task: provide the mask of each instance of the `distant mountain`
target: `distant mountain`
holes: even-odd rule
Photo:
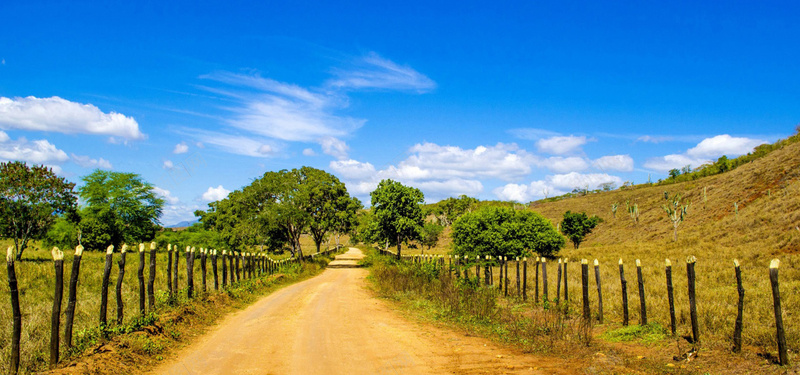
[[[164,226],[167,228],[183,228],[188,227],[195,223],[199,222],[199,219],[195,219],[191,221],[184,221],[171,225]]]

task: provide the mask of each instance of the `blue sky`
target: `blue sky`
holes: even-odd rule
[[[53,166],[58,173],[76,182],[96,168],[139,173],[169,201],[162,222],[169,224],[192,218],[192,213],[268,171],[309,165],[336,174],[365,204],[378,181],[388,177],[422,189],[430,202],[461,194],[490,199],[529,201],[603,183],[645,182],[665,177],[667,170],[749,152],[755,145],[791,135],[800,120],[800,26],[796,23],[799,7],[793,1],[729,4],[686,2],[663,4],[576,2],[352,2],[338,5],[331,2],[155,2],[9,1],[0,3],[0,160],[19,160]]]

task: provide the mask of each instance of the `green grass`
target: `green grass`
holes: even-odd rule
[[[601,336],[604,340],[611,342],[624,342],[637,341],[646,344],[654,343],[662,341],[669,337],[667,332],[660,324],[649,324],[644,326],[636,325],[632,325],[604,332]]]

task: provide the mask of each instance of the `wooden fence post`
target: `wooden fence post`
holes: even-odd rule
[[[155,311],[155,294],[154,286],[156,274],[156,243],[151,241],[150,246],[150,250],[149,269],[150,273],[147,287],[148,299],[148,304],[151,312]]]
[[[542,282],[543,292],[542,294],[543,302],[547,302],[549,300],[548,297],[548,282],[546,264],[546,258],[542,257],[541,256],[542,278]]]
[[[222,272],[222,288],[226,287],[227,283],[227,269],[226,264],[227,254],[226,250],[222,250],[222,260],[221,264]]]
[[[696,258],[693,256],[689,256],[687,259],[688,294],[690,306],[690,315],[692,327],[693,344],[699,345],[699,327],[697,315],[696,294],[696,279],[695,268]]]
[[[20,358],[21,319],[21,312],[19,302],[19,292],[15,269],[14,252],[14,246],[9,246],[7,250],[7,274],[11,299],[13,320],[12,327],[11,353],[9,366],[10,374],[16,374],[19,368]]]
[[[555,301],[560,301],[561,289],[562,267],[562,260],[560,257],[558,260],[557,274],[556,293]]]
[[[508,297],[508,284],[510,280],[509,276],[508,275],[508,258],[507,256],[503,256],[501,265],[504,269],[503,274],[504,280],[503,278],[504,284],[503,282],[504,292],[504,296]]]
[[[635,264],[636,262],[637,271],[638,285],[640,304],[640,325],[648,325],[647,317],[646,302],[645,297],[644,282],[640,260],[636,259]]]
[[[213,250],[212,251],[211,259],[212,265],[212,270],[214,281],[214,288],[215,290],[219,290],[218,268],[217,265],[217,250],[215,249]]]
[[[240,250],[235,256],[235,267],[236,279],[239,283],[242,279],[242,268],[241,270],[242,254],[243,254]]]
[[[670,326],[672,335],[675,336],[676,334],[676,320],[674,304],[674,295],[673,286],[672,271],[671,262],[668,258],[665,261],[666,266],[665,266],[667,289],[668,298],[670,317]]]
[[[568,258],[564,258],[563,265],[563,273],[564,293],[564,301],[569,302],[568,287],[568,276],[567,272]]]
[[[527,301],[527,265],[528,265],[527,261],[527,257],[523,257],[523,270],[522,293],[523,301]]]
[[[782,317],[781,299],[780,295],[778,275],[779,261],[778,259],[773,259],[770,264],[769,274],[773,298],[775,319],[776,321],[776,331],[780,365],[785,366],[789,365],[789,361],[785,336],[785,332]]]
[[[486,255],[488,256],[485,256],[486,264],[484,268],[484,282],[485,286],[489,286],[491,283],[490,277],[491,277],[490,271],[492,267],[489,262],[490,262],[490,256]]]
[[[179,264],[182,263],[178,260],[180,259],[179,254],[179,248],[177,245],[173,247],[174,255],[174,264],[173,281],[174,295],[176,299],[178,298],[179,282]]]
[[[54,260],[55,278],[54,298],[51,319],[50,357],[50,365],[52,366],[58,363],[59,359],[60,340],[59,336],[60,328],[60,319],[63,294],[63,252],[56,247],[54,247],[51,252]]]
[[[619,270],[621,285],[622,296],[623,314],[623,326],[628,326],[629,322],[628,296],[627,293],[627,281],[625,277],[623,261],[620,257],[619,262]]]
[[[535,259],[535,273],[534,277],[535,289],[535,303],[538,304],[539,302],[539,274],[540,258],[538,255]]]
[[[121,248],[120,255],[120,259],[118,262],[118,277],[115,290],[115,294],[117,302],[117,308],[116,312],[117,320],[117,325],[122,325],[123,321],[124,313],[124,303],[122,295],[122,288],[124,277],[125,272],[126,254],[128,246],[124,243]]]
[[[581,280],[582,286],[583,308],[583,319],[589,321],[590,319],[589,291],[588,290],[588,259],[581,259]]]
[[[516,273],[516,282],[517,298],[519,298],[521,294],[520,271],[519,257],[515,257]]]
[[[144,244],[140,242],[139,249],[139,263],[137,273],[139,289],[139,306],[141,315],[145,315],[146,311],[145,302],[146,299],[145,294],[146,292],[144,278],[144,271],[145,261]]]
[[[110,275],[112,265],[111,265],[113,254],[114,245],[110,245],[107,249],[106,252],[103,276],[102,278],[101,301],[100,311],[99,322],[102,328],[106,327],[107,321],[107,315],[108,293],[108,287]]]
[[[70,277],[68,296],[68,302],[65,317],[64,340],[68,348],[72,348],[72,334],[74,318],[74,315],[77,303],[77,286],[79,278],[80,266],[82,256],[83,246],[79,245],[75,248],[75,255],[73,259],[72,267]]]
[[[596,258],[594,261],[594,267],[596,283],[598,298],[598,319],[600,324],[603,324],[604,320],[603,311],[603,303],[602,296],[601,281],[599,261]]]
[[[172,245],[168,243],[167,252],[168,259],[167,268],[167,284],[170,303],[174,297],[174,292],[172,282],[172,270],[173,264]]]
[[[744,292],[745,293],[743,286],[740,266],[738,260],[734,259],[735,273],[737,284],[738,299],[737,312],[733,338],[734,342],[733,352],[737,353],[741,351],[743,320]]]
[[[203,293],[207,293],[207,253],[208,249],[204,248],[200,248],[201,258],[201,268],[203,289]]]
[[[480,256],[476,256],[476,285],[480,285]]]
[[[187,298],[189,299],[193,298],[194,281],[193,276],[194,267],[193,266],[193,257],[195,249],[194,247],[187,246],[186,252],[187,274]]]

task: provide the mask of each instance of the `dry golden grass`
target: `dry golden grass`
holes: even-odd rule
[[[24,254],[23,261],[15,262],[22,314],[21,355],[21,373],[40,371],[49,358],[50,322],[53,299],[55,273],[50,250],[38,249],[40,242],[34,242]],[[93,339],[97,332],[92,330],[98,326],[101,295],[102,274],[106,255],[98,252],[83,252],[77,294],[77,305],[74,322],[73,337],[74,342]],[[136,251],[127,252],[123,291],[124,314],[126,323],[139,316],[139,294],[137,273],[139,261],[138,245]],[[163,248],[157,250],[157,270],[155,282],[156,310],[161,311],[168,303],[166,275],[167,255]],[[113,327],[116,321],[116,309],[115,286],[118,276],[118,261],[121,255],[115,251],[109,285],[108,322]],[[10,354],[11,324],[0,324],[0,372],[8,372]],[[0,294],[4,296],[4,303],[0,303],[0,321],[10,322],[12,318],[6,267],[2,267],[0,274]],[[64,321],[63,315],[67,305],[68,289],[74,251],[66,250],[64,258],[64,293],[62,305],[62,341]],[[179,271],[179,287],[178,302],[186,302],[186,261],[181,252]],[[202,293],[201,263],[198,256],[195,262],[194,278],[196,293]],[[207,288],[213,291],[213,275],[209,258],[207,272]],[[313,241],[301,244],[307,255],[315,252]],[[0,247],[6,249],[12,242],[8,240],[0,240]],[[290,254],[284,253],[270,256],[274,259],[288,258]],[[149,277],[149,263],[145,263],[145,284]],[[66,357],[66,346],[62,344],[62,358]],[[221,284],[222,272],[220,268],[219,276]],[[149,262],[148,254],[145,262]]]
[[[566,210],[587,212],[605,219],[577,250],[570,243],[559,255],[570,259],[569,267],[570,299],[575,308],[580,309],[580,259],[600,260],[601,266],[604,307],[607,326],[614,329],[622,320],[621,293],[617,261],[623,258],[625,265],[632,324],[639,320],[635,259],[642,259],[649,321],[670,327],[666,290],[665,259],[672,260],[678,333],[684,335],[690,333],[685,260],[690,254],[698,258],[696,269],[701,344],[719,348],[730,348],[736,314],[737,294],[732,259],[740,260],[744,281],[745,297],[743,342],[751,350],[775,353],[776,344],[772,298],[768,275],[769,261],[775,257],[781,260],[780,274],[784,321],[790,353],[800,350],[800,252],[800,155],[800,144],[793,144],[727,173],[684,183],[661,186],[643,186],[551,202],[535,202],[530,207],[557,224]],[[678,227],[678,242],[672,242],[672,225],[662,208],[665,191],[679,194],[692,203],[685,221]],[[625,200],[638,203],[641,214],[637,225],[625,212]],[[447,254],[449,250],[449,228],[437,247],[424,253]],[[549,261],[548,270],[551,297],[555,294],[556,263]],[[591,270],[590,285],[593,314],[597,309],[594,275]],[[611,204],[620,203],[616,218],[612,216]],[[421,250],[404,248],[404,254],[418,254]],[[532,291],[532,267],[529,267],[529,287]],[[734,201],[739,203],[738,216],[734,211]],[[707,192],[707,203],[703,199],[703,188]]]

